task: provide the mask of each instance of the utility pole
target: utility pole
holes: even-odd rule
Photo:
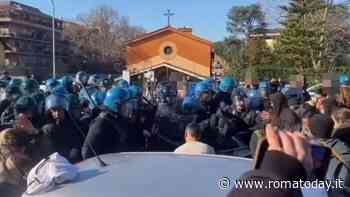
[[[55,30],[56,32],[55,28],[56,24],[55,26],[55,4],[54,0],[51,0],[52,8],[52,16],[53,14],[52,19],[52,58],[53,76],[54,80],[56,77],[56,61],[55,44],[56,44],[55,41]]]

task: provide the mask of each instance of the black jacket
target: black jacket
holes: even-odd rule
[[[82,153],[83,159],[87,159],[95,156],[93,152],[90,147],[90,145],[92,146],[98,155],[112,153],[123,152],[127,150],[127,130],[126,125],[127,121],[123,118],[115,114],[108,112],[102,112],[92,124],[90,128],[87,136],[84,142],[82,149]]]
[[[231,106],[232,104],[231,94],[230,93],[222,92],[218,92],[215,96],[212,103],[213,103],[213,106],[216,111],[220,106],[222,102],[225,105]]]
[[[42,130],[44,134],[50,141],[50,142],[53,152],[57,152],[61,155],[68,159],[70,162],[75,163],[81,161],[81,156],[80,152],[83,142],[83,137],[78,129],[74,126],[73,122],[69,119],[65,119],[64,121],[58,124],[53,123],[47,124],[42,128]]]

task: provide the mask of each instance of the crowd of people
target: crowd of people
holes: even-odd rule
[[[115,81],[111,78],[79,72],[74,77],[66,76],[56,79],[52,78],[45,81],[45,89],[41,88],[34,78],[20,79],[11,78],[6,72],[0,78],[0,190],[4,191],[13,188],[20,193],[24,191],[26,186],[26,175],[32,167],[42,159],[56,152],[68,159],[73,164],[103,154],[123,152],[168,151],[184,154],[222,154],[253,158],[259,140],[267,136],[270,144],[276,144],[272,139],[281,138],[280,144],[270,148],[263,165],[272,178],[296,179],[296,177],[306,177],[305,170],[301,163],[302,159],[295,154],[283,153],[283,141],[293,140],[327,144],[339,153],[348,163],[350,159],[350,132],[350,81],[348,76],[342,75],[339,79],[340,88],[338,94],[333,94],[333,88],[326,87],[318,94],[311,96],[299,82],[285,82],[273,79],[243,85],[233,78],[225,77],[218,83],[211,79],[199,82],[190,87],[186,97],[180,99],[175,91],[165,83],[158,84],[153,98],[144,98],[142,87],[130,84],[124,80]],[[347,165],[337,159],[332,158],[327,175],[329,179],[343,178],[346,186],[350,186],[350,178]],[[252,171],[248,178],[261,176],[261,172]],[[285,161],[283,167],[275,165],[279,163],[281,159]],[[247,192],[239,190],[240,194]],[[270,174],[269,169],[273,169]]]

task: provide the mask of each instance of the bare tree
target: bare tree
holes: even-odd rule
[[[130,40],[144,33],[143,28],[134,26],[131,25],[127,17],[120,15],[117,10],[107,6],[101,6],[92,10],[86,14],[82,14],[77,17],[77,24],[68,25],[65,29],[65,36],[75,44],[80,54],[86,58],[89,61],[97,62],[103,64],[114,64],[117,62],[125,62],[126,54],[126,41]]]

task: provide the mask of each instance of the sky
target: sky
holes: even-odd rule
[[[271,2],[287,1],[285,0],[54,0],[56,5],[56,17],[74,21],[77,15],[87,13],[92,9],[100,5],[107,5],[117,9],[120,14],[129,18],[131,24],[143,27],[148,32],[154,31],[167,25],[167,18],[163,15],[168,8],[176,15],[171,18],[171,25],[175,27],[192,27],[195,34],[213,42],[223,40],[225,36],[229,36],[226,30],[227,14],[232,6],[242,5],[246,5],[258,2],[263,3],[263,7],[271,4]],[[38,8],[44,12],[49,14],[52,13],[51,0],[16,0],[18,2]],[[268,20],[275,21],[275,17],[272,17]],[[268,12],[275,8],[270,8],[265,10]]]

